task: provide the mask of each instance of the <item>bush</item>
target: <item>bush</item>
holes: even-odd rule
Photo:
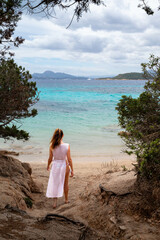
[[[126,152],[129,154],[135,153],[137,157],[137,170],[139,174],[147,179],[151,179],[160,180],[160,58],[151,55],[148,64],[142,64],[143,71],[146,78],[153,78],[148,80],[145,84],[144,88],[144,92],[141,93],[139,97],[135,99],[130,96],[122,96],[122,98],[117,105],[116,109],[118,112],[118,118],[120,126],[125,129],[120,135],[124,141],[127,147]]]
[[[25,197],[27,198],[24,198],[24,200],[28,208],[32,208],[33,203],[31,199],[29,197]]]

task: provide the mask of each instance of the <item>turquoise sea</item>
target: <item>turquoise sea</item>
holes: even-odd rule
[[[75,159],[76,157],[103,158],[115,155],[119,156],[120,152],[124,149],[124,144],[117,134],[120,129],[118,125],[117,113],[115,107],[122,95],[129,95],[136,97],[142,92],[145,81],[141,80],[90,80],[80,80],[76,79],[72,80],[66,79],[61,80],[47,79],[35,80],[37,81],[37,85],[40,92],[40,100],[35,106],[38,110],[38,115],[34,118],[25,119],[23,122],[23,129],[29,131],[31,136],[30,140],[27,142],[23,142],[17,141],[4,143],[2,139],[0,140],[1,148],[9,148],[20,152],[22,157],[26,156],[25,160],[29,160],[29,155],[43,159],[48,153],[49,142],[55,129],[60,127],[64,132],[64,141],[70,143],[72,155]]]

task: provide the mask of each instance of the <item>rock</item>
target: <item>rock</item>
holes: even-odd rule
[[[24,176],[23,177],[27,176],[28,173],[27,172],[22,166],[21,162],[18,160],[8,156],[4,155],[0,155],[0,176],[5,177],[15,178],[16,177],[20,177]]]
[[[11,180],[10,180],[6,178],[5,179],[1,177],[0,178],[0,209],[3,209],[8,204],[14,207],[17,206],[20,208],[25,210],[26,209],[26,205],[24,200],[23,197],[24,194],[17,188],[14,185]]]
[[[47,219],[37,219],[28,215],[28,214],[15,208],[10,207],[6,209],[0,210],[0,239],[9,239],[24,240],[22,239],[31,240],[64,240],[64,239],[68,240],[83,239],[92,240],[96,240],[100,239],[98,235],[88,227],[82,223],[73,221],[57,214],[54,218]],[[109,240],[106,237],[105,240]]]
[[[120,230],[125,231],[126,229],[126,227],[124,226],[119,226]]]
[[[32,200],[33,200],[33,195],[32,193],[42,192],[43,190],[43,186],[39,183],[35,183],[32,178],[29,172],[31,172],[32,171],[30,165],[21,163],[20,161],[12,157],[0,154],[0,209],[2,209],[8,204],[13,207],[18,207],[19,209],[26,210],[27,206],[25,202],[26,197]]]
[[[107,190],[107,195],[123,195],[128,194],[132,192],[132,189],[136,180],[135,172],[133,171],[128,171],[130,172],[125,172],[125,174],[122,172],[116,172],[112,173],[112,178],[108,179],[103,185],[103,187],[100,183],[101,192],[103,189]]]
[[[27,163],[23,162],[22,165],[27,171],[31,176],[32,173],[32,169],[29,163]]]
[[[31,186],[31,191],[34,193],[42,193],[44,191],[44,187],[42,183],[41,183],[36,180],[37,181],[34,180],[33,184]]]
[[[117,221],[115,217],[113,215],[111,218],[110,216],[110,220],[113,224],[117,224]]]
[[[19,154],[19,153],[12,151],[0,150],[0,154],[3,155],[11,155],[18,156]]]
[[[156,187],[158,188],[154,188],[153,192],[152,190],[152,195],[156,202],[160,205],[160,187]]]

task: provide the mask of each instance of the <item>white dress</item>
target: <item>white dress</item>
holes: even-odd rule
[[[58,146],[54,148],[53,153],[53,157],[52,164],[49,177],[48,184],[47,188],[46,197],[51,198],[55,198],[62,197],[63,195],[64,190],[64,186],[66,167],[66,161],[69,144],[65,143],[63,143]]]

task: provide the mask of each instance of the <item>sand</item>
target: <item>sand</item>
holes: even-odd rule
[[[15,214],[19,214],[20,221],[25,225],[25,220],[28,227],[19,233],[25,235],[33,238],[33,234],[40,234],[44,238],[48,240],[52,239],[52,234],[55,239],[71,239],[70,234],[70,223],[74,221],[78,222],[92,231],[90,234],[82,238],[81,229],[77,226],[74,230],[74,226],[71,227],[75,235],[71,234],[73,239],[88,239],[123,240],[127,239],[138,240],[159,240],[160,230],[160,222],[153,219],[145,218],[129,207],[132,206],[138,206],[139,200],[135,194],[133,185],[136,181],[136,177],[133,164],[135,164],[135,158],[110,159],[105,159],[91,161],[85,157],[86,158],[73,159],[74,171],[74,177],[69,179],[69,204],[64,204],[64,197],[58,199],[58,204],[56,209],[53,209],[52,204],[53,204],[52,199],[48,199],[45,195],[48,181],[49,173],[46,168],[47,166],[47,159],[43,164],[40,159],[39,162],[32,158],[29,162],[30,162],[32,169],[32,178],[41,191],[32,191],[32,208],[24,208],[28,215],[23,220],[23,216],[22,212],[14,213],[14,209],[6,209],[1,210],[1,218],[7,219],[6,216],[10,216],[10,219],[14,219],[14,226],[12,221],[6,220],[5,224],[6,228],[10,228],[17,234],[19,230],[16,223],[17,215]],[[58,214],[58,218],[62,216],[66,217],[71,220],[66,226],[63,219],[48,221],[47,225],[42,224],[42,227],[39,222],[42,218],[44,219],[47,214],[51,215]],[[4,239],[7,239],[4,230],[4,224],[2,224],[2,232],[5,236]],[[10,234],[13,234],[11,230]],[[64,232],[64,227],[66,228]]]
[[[130,213],[128,209],[130,202],[133,202],[133,198],[132,191],[136,178],[133,164],[136,162],[134,158],[126,159],[106,161],[92,161],[94,162],[86,161],[73,161],[74,165],[74,177],[69,179],[69,204],[64,204],[64,197],[58,199],[58,204],[56,209],[53,209],[52,204],[52,199],[47,199],[45,195],[49,174],[46,168],[47,163],[31,163],[33,171],[32,177],[37,181],[37,180],[44,185],[44,190],[43,194],[34,194],[34,201],[33,208],[27,210],[29,215],[39,218],[43,217],[47,214],[58,214],[83,223],[90,228],[94,230],[100,237],[97,239],[113,239],[152,240],[159,240],[160,228],[159,222],[154,222],[150,220],[142,218],[132,212]],[[100,191],[100,185],[107,189],[108,193]]]
[[[69,203],[64,205],[64,197],[58,199],[58,204],[56,209],[52,209],[52,200],[45,197],[46,190],[48,181],[49,173],[46,168],[48,162],[44,163],[30,163],[33,171],[32,176],[33,180],[43,183],[44,189],[44,194],[40,197],[35,193],[35,204],[33,205],[33,209],[29,209],[28,211],[30,215],[38,217],[42,217],[49,212],[64,214],[73,218],[77,220],[81,220],[81,214],[79,214],[79,196],[88,191],[87,189],[88,187],[92,190],[95,189],[99,189],[99,184],[106,182],[106,179],[108,179],[108,174],[105,173],[112,173],[117,172],[124,173],[124,170],[130,171],[128,170],[134,169],[132,163],[136,163],[134,159],[130,160],[113,161],[102,161],[98,162],[98,161],[91,162],[86,160],[81,162],[73,160],[74,170],[74,177],[69,177]],[[135,179],[135,176],[132,177]],[[116,179],[116,175],[114,178]]]

